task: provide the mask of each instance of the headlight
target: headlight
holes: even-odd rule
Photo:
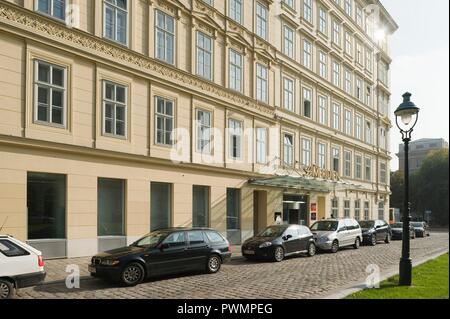
[[[318,242],[322,242],[320,243],[326,242],[331,240],[329,237],[325,236],[321,237],[319,237],[318,240]]]
[[[100,263],[103,265],[108,266],[114,266],[120,263],[119,262],[118,260],[104,260]]]
[[[260,248],[265,248],[270,246],[273,244],[270,242],[264,242],[266,243],[262,243],[259,247]]]

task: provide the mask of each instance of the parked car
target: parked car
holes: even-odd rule
[[[248,259],[254,259],[258,258],[263,259],[271,259],[277,262],[280,262],[287,256],[303,253],[305,253],[309,256],[314,256],[316,252],[316,248],[313,235],[308,227],[299,225],[274,225],[268,227],[257,235],[246,240],[242,246],[242,255]]]
[[[429,227],[427,223],[423,221],[419,222],[411,222],[411,224],[414,229],[416,237],[421,237],[430,236],[430,232]]]
[[[159,230],[149,233],[129,246],[108,251],[93,256],[88,269],[92,276],[104,278],[119,282],[126,286],[135,286],[148,277],[153,276],[199,270],[209,273],[215,273],[219,271],[222,264],[231,258],[231,245],[220,233],[212,229],[204,228],[172,228]]]
[[[401,241],[403,234],[403,222],[397,222],[391,225],[392,239],[400,239]],[[416,237],[414,229],[412,225],[410,223],[409,234],[411,239],[415,239]]]
[[[30,246],[10,236],[6,236],[0,235],[0,299],[13,298],[17,289],[33,286],[38,284],[44,280],[46,275],[44,268],[44,261],[41,252]]]
[[[361,227],[363,239],[363,243],[369,244],[375,246],[378,241],[383,241],[388,244],[390,242],[392,234],[391,233],[391,228],[385,221],[381,220],[366,220],[362,221],[358,221]]]
[[[362,238],[362,234],[360,226],[355,219],[345,218],[347,219],[330,219],[318,221],[311,226],[311,230],[315,238],[317,248],[324,250],[330,251],[335,254],[341,247],[352,246],[356,249],[359,248]]]

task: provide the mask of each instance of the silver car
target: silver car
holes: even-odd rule
[[[335,254],[341,247],[352,246],[356,249],[359,248],[362,238],[362,232],[359,223],[354,219],[347,218],[345,219],[330,219],[318,221],[311,226],[311,232],[313,233],[316,243],[317,249],[330,251]]]

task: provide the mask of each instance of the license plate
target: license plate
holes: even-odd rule
[[[96,273],[96,268],[94,266],[90,265],[88,267],[88,271],[91,273]]]
[[[251,250],[244,250],[244,254],[253,255],[255,254],[255,251]]]

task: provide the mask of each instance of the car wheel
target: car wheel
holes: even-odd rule
[[[357,237],[353,246],[356,250],[357,249],[360,247],[360,239],[358,238]],[[376,241],[376,238],[375,239]]]
[[[217,255],[213,254],[215,255],[211,255],[208,259],[207,266],[207,272],[211,274],[216,273],[220,270],[221,266],[221,258]]]
[[[385,243],[388,244],[390,243],[391,239],[391,235],[389,234],[387,234],[385,239]]]
[[[370,244],[371,246],[375,246],[377,244],[377,240],[376,235],[372,235],[370,240]]]
[[[316,248],[315,244],[311,242],[308,247],[308,256],[311,257],[315,255],[316,253]]]
[[[331,252],[334,253],[336,253],[339,249],[339,244],[337,240],[336,240],[334,241],[333,242],[331,248]]]
[[[15,293],[15,288],[13,284],[10,281],[6,280],[0,279],[0,299],[11,299],[14,297]]]
[[[145,272],[143,266],[139,263],[133,262],[124,267],[121,274],[121,282],[126,286],[135,286],[144,280]]]
[[[273,259],[277,262],[281,262],[284,258],[284,249],[281,247],[279,246],[275,248],[274,253]]]

